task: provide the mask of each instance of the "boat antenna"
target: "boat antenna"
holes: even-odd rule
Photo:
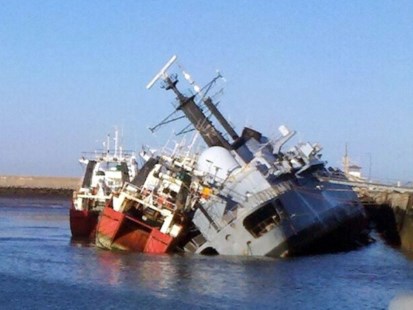
[[[170,68],[175,61],[176,61],[177,57],[176,55],[173,55],[170,59],[165,65],[155,76],[147,85],[146,88],[149,89],[161,78],[164,79],[168,77],[168,75],[166,71]]]
[[[107,134],[106,150],[106,156],[108,156],[110,152],[110,134]]]
[[[194,81],[189,73],[185,70],[181,64],[178,64],[181,70],[184,77],[187,81],[194,89],[195,93],[199,95],[202,101],[211,113],[215,117],[225,130],[231,137],[235,142],[239,137],[233,128],[217,108],[217,104],[214,104],[211,98],[207,94],[218,79],[225,79],[217,69],[217,76],[211,81],[203,88],[202,88]]]
[[[118,153],[119,145],[118,146],[119,138],[119,134],[118,129],[119,128],[115,127],[115,135],[114,140],[115,144],[114,157],[116,158],[118,157]]]

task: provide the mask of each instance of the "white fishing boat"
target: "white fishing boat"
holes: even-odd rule
[[[110,136],[105,143],[105,150],[87,154],[85,152],[79,161],[85,170],[80,188],[74,192],[70,212],[70,225],[72,236],[76,238],[85,237],[94,238],[97,221],[100,213],[110,198],[112,193],[120,191],[124,183],[132,180],[137,175],[138,167],[135,156],[132,152],[125,152],[119,144],[119,138],[118,131],[115,131],[114,143],[115,141],[114,149],[110,149]]]

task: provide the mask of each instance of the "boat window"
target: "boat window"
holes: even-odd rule
[[[177,192],[173,191],[171,191],[170,194],[171,198],[175,199],[177,195]]]
[[[255,238],[259,238],[259,237],[277,227],[280,221],[280,217],[276,209],[281,203],[277,200],[268,203],[263,206],[251,214],[246,217],[243,222],[244,226]]]

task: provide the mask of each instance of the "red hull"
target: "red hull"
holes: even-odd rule
[[[70,211],[70,226],[72,237],[77,238],[94,238],[96,231],[97,221],[98,223],[99,212],[95,212],[91,211],[83,210],[82,211],[71,208]]]
[[[105,248],[140,252],[147,253],[166,253],[170,247],[173,240],[171,236],[162,233],[156,228],[154,228],[132,217],[116,211],[109,207],[105,207],[101,214],[97,227],[96,238],[96,243],[97,245]]]

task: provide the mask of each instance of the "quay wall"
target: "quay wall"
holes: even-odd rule
[[[397,231],[401,246],[403,250],[413,253],[413,192],[399,192],[395,190],[389,191],[379,191],[362,189],[358,191],[361,200],[367,202],[369,201],[374,203],[373,208],[382,210],[389,209],[392,214],[392,218],[386,217],[387,224],[394,221],[395,227]]]

